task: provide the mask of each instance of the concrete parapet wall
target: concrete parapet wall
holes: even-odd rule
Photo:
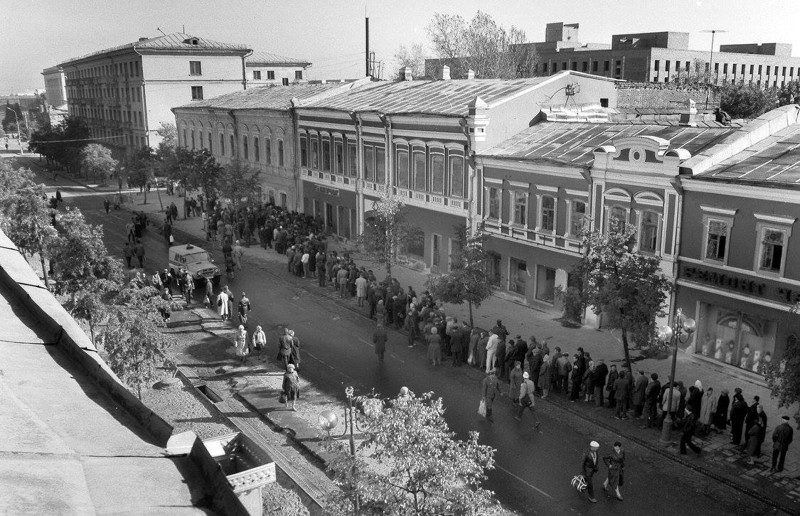
[[[144,404],[122,384],[120,380],[99,355],[91,340],[73,318],[44,286],[17,248],[1,230],[0,232],[0,287],[10,294],[21,303],[37,321],[40,329],[53,336],[53,341],[73,359],[117,403],[143,425],[163,447],[173,432],[173,427]]]
[[[681,103],[685,103],[688,98],[695,101],[699,110],[704,109],[707,97],[709,109],[719,106],[721,97],[718,88],[711,88],[710,90],[703,85],[697,86],[680,86],[668,83],[629,83],[622,82],[616,83],[618,108],[671,108],[677,111]]]

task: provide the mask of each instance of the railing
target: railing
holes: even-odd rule
[[[554,234],[552,231],[539,231],[516,224],[503,222],[497,219],[488,218],[484,218],[483,221],[485,231],[490,234],[495,234],[501,237],[524,243],[561,250],[573,254],[580,254],[582,250],[581,240],[568,236]]]

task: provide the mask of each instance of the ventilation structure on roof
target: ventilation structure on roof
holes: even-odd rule
[[[197,46],[199,44],[199,40],[196,38],[189,38],[185,40],[184,39],[184,43]]]

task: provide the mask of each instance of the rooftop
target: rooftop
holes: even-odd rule
[[[63,65],[106,54],[130,49],[139,51],[156,52],[162,51],[167,52],[196,52],[200,53],[229,51],[236,54],[244,54],[252,50],[245,45],[219,42],[183,33],[174,33],[152,38],[142,38],[138,41],[90,53],[79,57],[67,59],[60,64]]]
[[[283,56],[267,52],[255,52],[246,58],[246,66],[271,65],[283,65],[308,66],[312,64],[307,60]]]
[[[199,101],[194,101],[173,109],[274,109],[285,110],[291,108],[293,98],[300,100],[311,98],[316,95],[344,86],[340,83],[295,84],[286,86],[274,85],[253,88]]]
[[[800,185],[800,124],[796,123],[778,131],[759,142],[735,154],[711,168],[695,176],[696,179],[713,180],[720,180],[745,184],[766,184],[770,186]]]
[[[739,130],[740,125],[725,126],[714,122],[699,122],[697,127],[680,126],[676,120],[659,120],[655,117],[640,117],[634,120],[602,122],[539,122],[498,145],[483,152],[481,156],[520,160],[546,160],[581,166],[591,164],[594,158],[593,151],[599,147],[611,144],[613,140],[638,136],[656,136],[670,141],[670,149],[679,148],[687,149],[693,156]]]
[[[409,113],[454,116],[464,116],[468,114],[468,104],[474,101],[478,96],[491,107],[494,101],[525,91],[554,78],[560,78],[561,73],[553,76],[511,80],[490,79],[436,80],[381,82],[318,101],[306,104],[303,108],[321,109],[350,112],[356,111],[361,112],[370,111],[388,114]]]

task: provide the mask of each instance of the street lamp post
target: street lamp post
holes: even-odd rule
[[[727,32],[726,30],[716,29],[708,29],[701,32],[710,32],[712,35],[711,42],[710,55],[709,72],[708,77],[713,77],[713,84],[716,85],[717,79],[713,74],[713,57],[714,39],[716,33],[723,33]],[[707,89],[705,108],[706,110],[708,109],[709,95],[710,90]]]
[[[350,454],[353,460],[352,469],[352,473],[354,492],[354,504],[357,513],[360,509],[360,504],[357,487],[355,455],[354,428],[353,405],[354,389],[351,385],[345,388],[345,393],[348,400],[348,413],[349,435]]]
[[[18,144],[20,148],[20,154],[24,154],[23,149],[21,143],[21,128],[19,124],[19,121],[17,113],[14,109],[12,109],[8,106],[6,106],[6,110],[10,111],[14,114],[16,123],[18,140]]]
[[[673,421],[671,416],[673,405],[673,390],[675,382],[676,364],[677,358],[678,342],[685,343],[688,339],[696,330],[696,323],[694,319],[685,317],[681,309],[678,308],[673,318],[672,325],[667,325],[663,326],[658,329],[658,339],[663,343],[669,342],[673,349],[673,354],[669,384],[667,411],[664,418],[662,429],[661,442],[668,444],[672,442],[671,437],[671,432]]]

